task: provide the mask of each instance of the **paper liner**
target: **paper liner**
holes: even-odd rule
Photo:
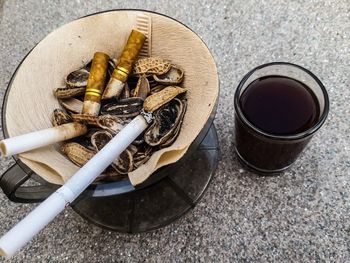
[[[175,162],[181,158],[203,128],[213,110],[218,94],[218,76],[214,60],[206,46],[196,34],[180,23],[167,17],[151,13],[135,11],[111,11],[79,19],[63,26],[52,32],[36,46],[23,62],[14,79],[8,97],[5,120],[10,137],[46,128],[52,127],[50,119],[54,109],[60,107],[58,101],[53,95],[53,90],[63,85],[65,76],[73,70],[80,67],[91,59],[96,51],[104,52],[115,58],[119,57],[122,50],[132,29],[135,27],[137,14],[148,15],[152,22],[152,55],[171,60],[175,64],[184,69],[185,77],[182,86],[187,88],[188,107],[180,134],[172,146],[154,153],[148,162],[129,174],[129,178],[134,185],[141,183],[145,180],[157,169],[165,165]],[[79,168],[71,162],[57,150],[57,145],[34,150],[20,155],[20,159],[41,177],[50,182],[60,184],[72,176]]]

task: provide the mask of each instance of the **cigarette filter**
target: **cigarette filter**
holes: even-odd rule
[[[120,95],[123,89],[125,83],[130,73],[131,73],[132,67],[137,58],[140,51],[146,39],[146,36],[140,32],[135,30],[132,30],[127,42],[126,46],[125,46],[118,63],[104,92],[101,99],[108,99]]]
[[[83,108],[82,112],[84,114],[98,116],[101,104],[100,102],[102,94],[104,89],[107,72],[109,57],[107,54],[100,52],[96,52],[94,55],[90,72],[85,93]]]

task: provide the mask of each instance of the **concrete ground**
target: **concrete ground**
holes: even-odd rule
[[[31,0],[0,0],[1,23],[0,28],[0,97],[1,101],[11,76],[19,62],[35,44],[56,28],[76,18],[102,10],[118,8],[138,8],[156,11],[175,18],[189,26],[201,36],[213,54],[217,63],[221,84],[220,102],[216,119],[222,155],[216,175],[203,199],[193,210],[171,225],[151,233],[130,235],[114,233],[89,224],[69,209],[60,215],[23,250],[9,262],[331,262],[350,262],[350,103],[350,4],[348,0],[314,1],[280,1],[276,0],[256,1],[223,0],[217,1],[126,1],[98,0],[92,1],[70,0],[65,1]],[[233,94],[238,83],[245,73],[256,66],[270,61],[288,61],[307,67],[322,80],[330,95],[331,109],[327,122],[291,169],[277,177],[262,177],[249,172],[239,164],[233,150]],[[31,204],[14,204],[0,193],[0,233],[3,233],[36,206]],[[11,159],[1,160],[0,171],[4,172],[12,163]]]

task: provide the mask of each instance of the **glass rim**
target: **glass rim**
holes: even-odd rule
[[[327,117],[329,110],[329,99],[328,94],[324,86],[320,80],[313,73],[307,69],[301,66],[288,62],[269,62],[256,67],[248,72],[243,78],[240,82],[235,92],[234,99],[234,106],[236,114],[248,127],[260,135],[271,139],[280,140],[296,140],[300,139],[305,138],[314,134],[324,123]],[[314,79],[321,89],[324,99],[324,109],[316,124],[310,128],[302,132],[288,135],[278,135],[266,132],[261,129],[257,127],[247,119],[244,115],[239,102],[240,97],[240,93],[244,85],[250,76],[256,71],[269,66],[273,66],[274,65],[284,65],[288,66],[295,67],[305,72],[309,75]]]

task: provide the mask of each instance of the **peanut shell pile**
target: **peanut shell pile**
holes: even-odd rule
[[[154,121],[105,171],[97,180],[119,180],[148,161],[154,152],[162,148],[170,146],[176,139],[180,131],[187,105],[185,95],[186,89],[179,86],[184,78],[184,71],[169,61],[158,57],[139,58],[134,65],[132,74],[128,79],[120,96],[107,100],[102,100],[100,114],[96,116],[82,114],[84,96],[91,67],[91,61],[82,67],[68,74],[65,79],[65,86],[54,91],[55,95],[63,109],[54,109],[52,123],[56,126],[75,121],[86,124],[89,131],[84,135],[66,142],[62,145],[61,150],[71,162],[81,167],[88,161],[100,150],[126,125],[144,109],[153,113]],[[111,76],[115,66],[114,60],[109,59],[106,84]],[[153,112],[153,108],[158,108],[160,102],[161,107]]]

